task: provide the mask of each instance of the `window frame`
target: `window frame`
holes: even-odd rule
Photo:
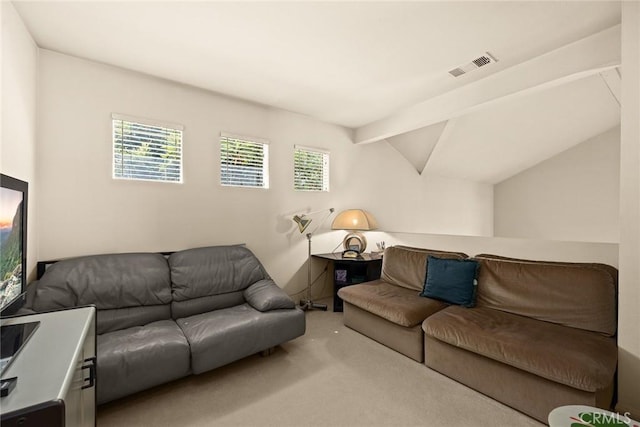
[[[176,184],[180,184],[184,183],[184,126],[180,124],[145,118],[115,113],[111,114],[111,135],[112,157],[112,179],[122,181],[136,181],[162,183]],[[116,144],[116,121],[127,122],[136,125],[158,128],[164,131],[175,132],[179,132],[179,152],[178,161],[179,175],[176,180],[163,179],[159,174],[157,178],[145,178],[122,176],[117,176],[117,170],[116,157],[117,153]],[[162,147],[166,149],[169,145],[167,144]],[[124,170],[123,166],[120,170]]]
[[[267,139],[256,137],[225,132],[220,132],[220,136],[218,141],[219,147],[219,170],[220,174],[219,181],[220,186],[232,188],[243,188],[268,190],[270,187],[270,156],[269,149],[270,143]],[[223,182],[224,173],[223,164],[223,141],[226,139],[231,139],[240,141],[251,144],[261,145],[263,150],[262,159],[262,185],[245,185],[237,183],[227,182]]]
[[[311,192],[330,192],[330,152],[329,150],[301,145],[294,145],[293,166],[293,181],[294,179],[293,185],[294,191]],[[323,156],[322,165],[322,189],[312,188],[298,188],[296,180],[297,171],[296,156],[296,152],[299,150],[311,153],[321,154]]]

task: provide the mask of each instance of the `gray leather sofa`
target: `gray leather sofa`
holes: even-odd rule
[[[35,311],[45,311],[92,304],[97,307],[97,402],[101,404],[191,374],[198,374],[263,351],[305,334],[305,316],[288,295],[273,282],[255,255],[243,245],[198,248],[176,252],[168,256],[156,253],[137,253],[98,255],[63,260],[51,264],[39,280],[29,285],[26,308]]]

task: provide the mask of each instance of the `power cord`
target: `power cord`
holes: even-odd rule
[[[311,284],[311,290],[313,290],[313,287],[320,278],[325,275],[325,274],[328,270],[328,266],[329,262],[327,261],[325,265],[323,270],[317,275],[315,279],[312,279]],[[306,292],[306,286],[304,289],[289,296],[294,297],[295,297],[302,294]]]

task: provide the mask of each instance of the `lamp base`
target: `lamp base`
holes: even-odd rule
[[[352,231],[345,236],[343,240],[343,246],[345,251],[351,250],[355,250],[359,253],[364,253],[366,249],[367,245],[367,241],[364,235],[357,231]]]
[[[325,304],[316,303],[311,300],[300,300],[299,304],[301,309],[304,311],[316,309],[324,311],[327,311],[327,305]]]

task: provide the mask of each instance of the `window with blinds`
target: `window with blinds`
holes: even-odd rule
[[[163,125],[144,119],[131,118],[113,114],[112,118],[113,134],[113,175],[115,179],[141,180],[182,183],[182,140],[183,128],[179,125]]]
[[[294,189],[300,191],[329,191],[329,152],[311,148],[299,146],[294,146]]]
[[[246,137],[222,133],[220,140],[221,185],[226,186],[232,186],[256,188],[269,188],[269,180],[268,165],[269,161],[268,150],[269,146],[267,141]]]

